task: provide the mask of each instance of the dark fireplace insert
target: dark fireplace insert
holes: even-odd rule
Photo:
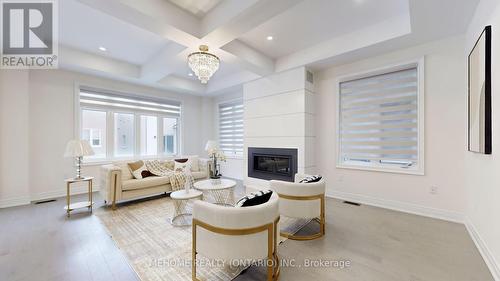
[[[294,177],[297,171],[297,149],[281,148],[268,148],[248,147],[248,176],[250,177],[268,180],[280,180],[292,182],[294,181]]]

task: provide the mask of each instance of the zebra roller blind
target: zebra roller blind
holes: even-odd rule
[[[240,157],[243,156],[243,117],[244,109],[243,102],[244,101],[240,100],[235,102],[220,104],[219,107],[219,145],[222,151],[228,156],[236,156]]]
[[[340,110],[339,114],[340,126],[339,135],[340,147],[340,163],[352,165],[415,169],[419,162],[418,85],[418,72],[417,65],[407,69],[343,82],[340,83]]]
[[[99,107],[114,108],[118,110],[124,110],[129,111],[129,110],[147,113],[159,114],[168,116],[177,117],[181,117],[181,104],[178,102],[160,99],[156,99],[148,97],[142,97],[122,94],[108,93],[98,91],[89,89],[82,89],[80,91],[80,104],[85,106],[94,107]]]

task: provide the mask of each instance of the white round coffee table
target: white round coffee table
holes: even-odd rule
[[[208,201],[215,204],[227,206],[234,206],[234,187],[236,186],[236,182],[232,180],[228,179],[224,179],[216,180],[209,179],[200,181],[194,183],[194,188],[198,190],[203,192],[203,196],[204,200]]]
[[[174,214],[171,220],[171,224],[175,226],[179,226],[190,225],[192,221],[192,209],[188,204],[191,199],[203,199],[203,193],[199,191],[194,189],[190,189],[187,193],[185,189],[175,191],[170,194],[170,198],[173,200],[174,206]]]

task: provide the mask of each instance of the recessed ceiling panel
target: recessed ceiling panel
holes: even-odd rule
[[[183,9],[191,13],[200,18],[201,18],[212,9],[220,2],[223,0],[169,0],[169,1]]]
[[[136,64],[142,64],[148,60],[162,48],[166,46],[171,41],[127,23],[73,0],[60,1],[60,18],[59,22],[60,30],[60,43],[81,50]],[[99,50],[99,47],[107,48],[105,52]]]
[[[356,31],[371,25],[402,14],[409,15],[409,5],[407,0],[307,0],[282,13],[245,34],[239,39],[256,49],[273,58],[277,58],[317,44],[332,38]],[[274,40],[267,40],[267,36],[272,36]]]

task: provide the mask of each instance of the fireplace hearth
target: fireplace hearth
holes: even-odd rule
[[[267,180],[280,180],[292,182],[294,181],[295,174],[297,173],[297,149],[281,148],[268,148],[248,147],[248,175],[249,177]]]

